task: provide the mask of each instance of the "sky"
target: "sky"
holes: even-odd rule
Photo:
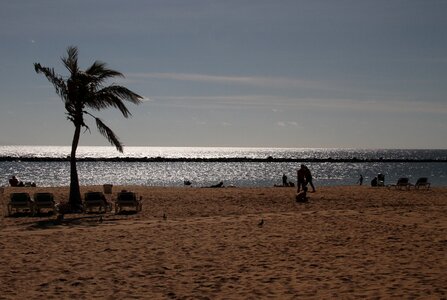
[[[127,104],[133,116],[127,119],[113,109],[93,113],[104,121],[126,146],[281,147],[406,148],[447,149],[447,1],[441,0],[204,0],[0,0],[0,145],[71,145],[74,127],[66,118],[63,102],[43,75],[34,73],[33,62],[54,68],[57,73],[65,77],[69,74],[60,61],[69,46],[78,46],[80,67],[86,69],[96,60],[106,62],[109,67],[122,73],[126,77],[107,83],[123,85],[145,98],[141,105]],[[82,133],[80,145],[109,145],[106,139],[98,134],[93,120],[86,118],[91,130]]]

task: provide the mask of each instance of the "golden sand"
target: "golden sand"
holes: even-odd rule
[[[137,214],[80,214],[66,215],[62,223],[55,222],[57,216],[19,217],[2,217],[0,225],[0,299],[58,299],[63,298],[86,299],[97,298],[120,299],[138,298],[143,299],[233,299],[398,298],[413,299],[418,298],[447,299],[447,188],[433,188],[429,190],[398,190],[363,186],[341,187],[322,187],[310,195],[309,204],[294,203],[295,188],[171,188],[130,186],[113,188],[114,194],[123,188],[138,192],[143,198],[143,211]],[[5,204],[11,191],[52,191],[58,201],[67,201],[68,188],[6,188],[2,200],[2,216],[6,215]],[[82,187],[82,192],[89,190],[103,190],[100,186]]]

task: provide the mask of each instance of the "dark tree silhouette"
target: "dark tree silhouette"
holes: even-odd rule
[[[82,127],[89,131],[89,127],[84,123],[84,116],[87,115],[94,118],[99,131],[118,151],[123,152],[123,145],[113,131],[98,118],[91,114],[87,109],[98,111],[111,107],[117,108],[126,119],[132,115],[123,102],[128,101],[135,104],[142,103],[142,97],[126,88],[125,87],[113,84],[106,86],[106,81],[114,77],[125,77],[120,72],[107,68],[105,63],[96,61],[86,70],[79,69],[78,64],[78,48],[73,47],[68,47],[66,56],[61,58],[64,65],[69,72],[69,77],[65,78],[60,75],[55,73],[54,69],[41,66],[40,63],[34,63],[35,72],[45,75],[65,104],[67,118],[74,124],[75,128],[72,144],[70,160],[70,186],[69,203],[72,209],[77,210],[81,209],[81,197],[79,185],[79,181],[76,164],[76,153],[79,142]]]

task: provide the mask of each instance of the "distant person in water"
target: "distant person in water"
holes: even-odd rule
[[[303,165],[304,167],[304,173],[306,181],[306,183],[310,184],[310,185],[312,188],[312,192],[313,192],[317,191],[315,189],[314,183],[313,185],[313,180],[311,172],[308,168],[307,166]]]
[[[363,177],[361,173],[360,176],[358,180],[358,184],[361,186],[363,183]]]
[[[289,186],[287,179],[287,177],[284,173],[282,177],[282,182],[283,186]]]
[[[376,187],[378,184],[378,178],[376,177],[374,177],[371,182],[371,186],[374,187]]]

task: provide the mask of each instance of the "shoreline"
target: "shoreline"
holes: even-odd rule
[[[445,298],[447,294],[447,280],[444,275],[447,264],[445,257],[447,244],[447,187],[435,187],[425,190],[400,190],[362,186],[317,187],[317,193],[309,193],[309,204],[294,203],[295,188],[213,188],[113,186],[113,196],[122,189],[134,191],[143,197],[143,211],[136,214],[89,214],[67,215],[61,224],[52,223],[56,216],[32,217],[2,217],[0,225],[0,256],[4,260],[0,275],[0,289],[6,299],[51,297],[102,298],[233,298],[237,299],[256,298],[397,298]],[[53,192],[59,201],[68,199],[68,187],[7,188],[2,197],[2,205],[12,190],[43,191]],[[103,186],[81,186],[81,193],[88,191],[102,191]]]
[[[404,159],[394,158],[330,158],[277,158],[271,156],[264,158],[234,157],[211,158],[201,157],[192,158],[184,157],[173,158],[167,157],[81,157],[77,158],[77,162],[160,162],[229,162],[278,162],[311,163],[324,163],[328,162],[339,163],[375,163],[379,162],[388,163],[402,163],[406,162],[411,163],[446,163],[447,159],[438,158],[436,159],[414,159],[408,158]],[[29,162],[66,162],[70,161],[70,157],[27,157],[5,156],[0,156],[0,162],[18,162],[22,161]]]

